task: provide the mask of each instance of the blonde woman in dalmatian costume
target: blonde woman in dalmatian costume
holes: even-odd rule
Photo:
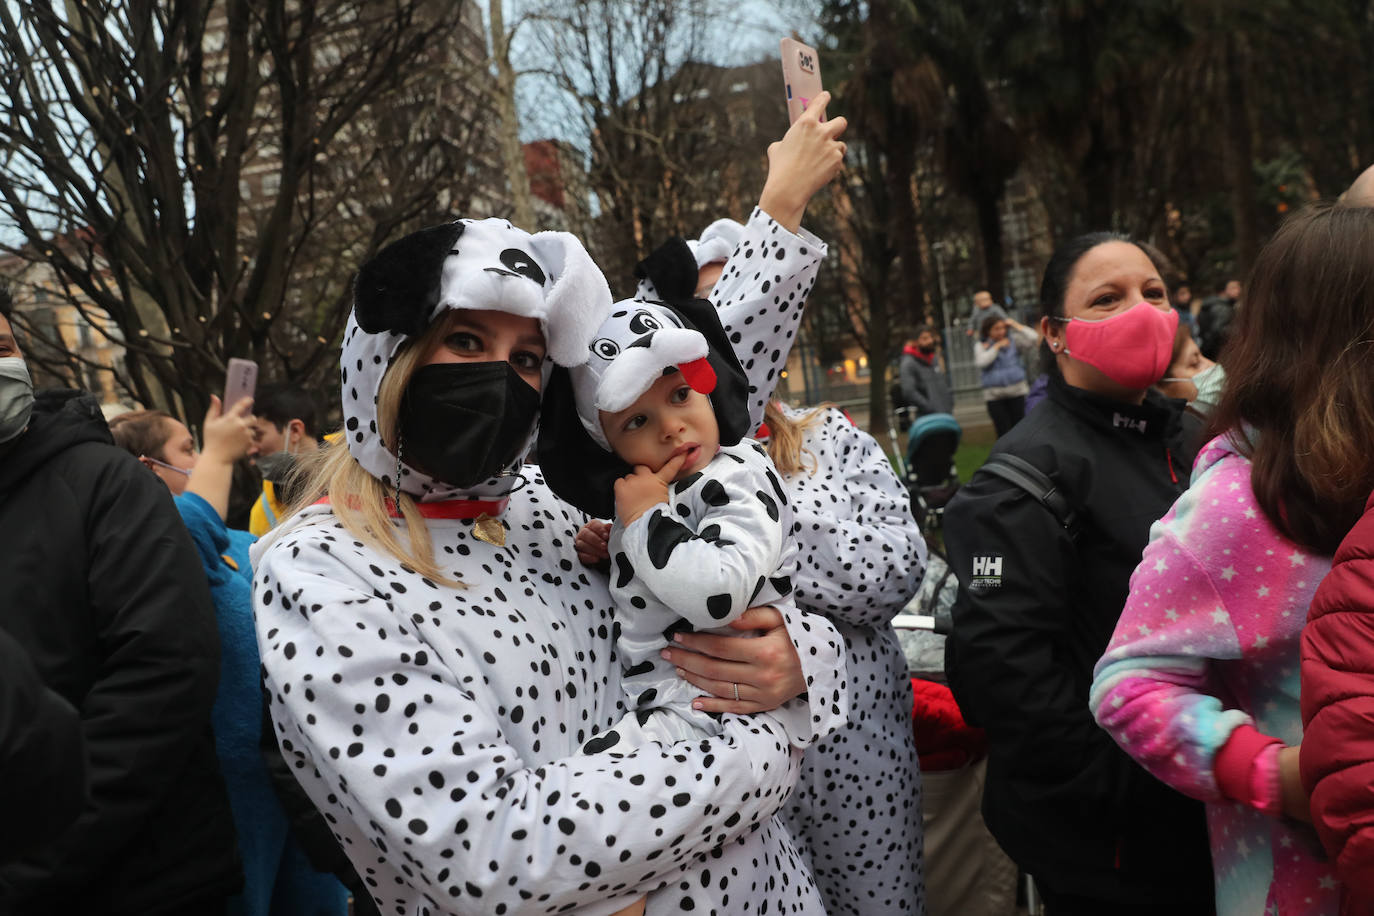
[[[662,250],[645,263],[639,296],[652,299],[707,295],[713,300],[750,377],[752,429],[767,421],[759,433],[780,470],[796,522],[794,528],[799,553],[791,598],[802,610],[828,617],[845,637],[851,692],[849,725],[807,750],[801,778],[783,813],[790,832],[809,860],[830,914],[909,914],[925,912],[920,772],[912,735],[910,683],[905,659],[890,622],[914,596],[925,567],[926,546],[910,512],[910,498],[877,442],[835,408],[801,411],[768,402],[801,317],[802,303],[783,294],[761,306],[742,292],[753,279],[760,251],[764,265],[774,256],[753,218],[746,227],[729,219],[713,223],[691,247],[692,259],[683,264],[683,252]],[[698,678],[698,685],[721,696],[720,683]],[[673,653],[681,665],[697,664],[684,654]]]
[[[559,234],[527,235],[500,221],[460,222],[415,234],[390,247],[361,270],[341,363],[345,436],[327,452],[310,491],[328,490],[327,502],[307,507],[260,541],[255,554],[257,626],[273,722],[283,751],[385,913],[612,913],[647,893],[649,913],[824,913],[809,873],[776,816],[797,775],[799,755],[765,718],[724,714],[719,737],[638,748],[625,755],[584,755],[582,746],[626,715],[607,583],[582,571],[572,545],[581,518],[552,495],[537,470],[519,465],[537,418],[538,392],[554,365],[580,362],[611,301],[605,283],[573,238]],[[712,701],[714,712],[755,712],[806,691],[818,735],[842,725],[846,694],[842,641],[827,621],[757,607],[744,615],[766,632],[757,639],[730,639],[730,669],[754,702]],[[811,182],[800,203],[835,174],[815,167],[827,137],[812,124],[776,171]],[[797,254],[806,241],[785,230],[790,294],[809,288],[819,257]],[[800,219],[783,196],[762,209]]]

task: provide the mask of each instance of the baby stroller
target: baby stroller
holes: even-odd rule
[[[914,408],[902,407],[894,411],[894,428],[907,431],[906,457],[899,468],[911,495],[913,514],[923,533],[929,536],[940,529],[944,508],[960,486],[953,458],[961,440],[962,428],[952,414],[940,413],[914,417]],[[893,432],[894,450],[900,452]]]

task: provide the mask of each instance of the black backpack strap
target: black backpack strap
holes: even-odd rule
[[[1049,510],[1071,537],[1075,537],[1078,523],[1077,514],[1060,488],[1050,477],[1030,463],[1014,455],[999,453],[990,457],[981,469],[1026,491]]]

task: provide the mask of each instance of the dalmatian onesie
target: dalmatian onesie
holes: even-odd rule
[[[691,708],[702,691],[680,677],[659,654],[679,631],[733,632],[722,628],[752,606],[789,604],[795,561],[791,509],[771,461],[757,443],[740,441],[748,433],[747,380],[710,303],[699,299],[680,306],[625,299],[598,330],[587,361],[550,379],[549,408],[541,417],[540,458],[549,483],[556,493],[594,516],[614,516],[613,483],[632,469],[610,449],[599,414],[629,409],[671,366],[679,369],[686,384],[709,397],[719,432],[720,449],[705,466],[668,486],[667,501],[647,511],[628,526],[615,519],[610,532],[611,593],[616,602],[623,690],[634,713],[586,746],[586,751],[624,751],[650,741],[669,742],[718,733],[714,715]],[[814,742],[807,702],[797,699],[768,714],[799,749]],[[554,409],[569,390],[576,410]]]
[[[585,357],[590,334],[611,304],[603,279],[573,237],[548,232],[530,236],[499,220],[462,221],[409,236],[386,249],[361,270],[341,362],[346,441],[353,457],[380,480],[420,498],[440,568],[467,588],[442,587],[347,533],[327,505],[313,506],[275,529],[254,548],[256,623],[274,729],[287,759],[385,914],[607,914],[648,893],[648,913],[823,913],[810,874],[775,816],[796,778],[799,756],[765,719],[723,716],[720,736],[667,746],[647,745],[623,756],[581,754],[582,745],[626,715],[614,638],[613,603],[603,580],[585,575],[572,546],[581,518],[557,499],[532,467],[460,491],[403,464],[377,437],[376,396],[381,376],[400,345],[448,308],[492,308],[539,317],[550,349],[545,372]],[[787,626],[802,660],[818,734],[841,724],[846,691],[842,642],[827,621],[792,614]],[[479,537],[471,512],[479,508],[497,518],[504,546]]]
[[[815,473],[800,472],[783,478],[796,520],[795,534],[800,550],[792,597],[801,609],[829,618],[845,637],[851,692],[849,725],[806,751],[802,778],[783,812],[791,834],[808,858],[830,914],[907,916],[925,912],[920,774],[911,729],[911,696],[905,659],[890,622],[914,596],[925,568],[926,546],[911,515],[909,495],[877,442],[837,410],[827,409],[821,421],[804,431],[803,448],[815,462]],[[757,209],[745,227],[729,219],[710,224],[693,247],[692,290],[696,267],[729,258],[711,297],[750,377],[752,415],[758,422],[799,325],[807,289],[794,299],[782,267],[799,247],[825,252],[815,237],[798,239],[789,250],[785,233],[770,230]],[[749,297],[749,286],[763,276],[779,293],[762,303]],[[672,287],[673,267],[661,266],[655,274]],[[648,280],[641,283],[640,295],[658,296]],[[807,412],[784,408],[795,419]]]

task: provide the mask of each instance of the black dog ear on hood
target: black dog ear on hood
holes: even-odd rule
[[[609,520],[615,516],[614,485],[617,480],[633,472],[633,468],[613,453],[603,448],[591,438],[578,418],[571,376],[567,368],[555,366],[543,390],[536,450],[536,460],[549,487],[558,497],[595,518]]]
[[[354,310],[359,327],[366,333],[373,334],[390,331],[413,337],[423,333],[439,300],[444,261],[463,232],[464,223],[456,221],[416,231],[388,245],[359,269],[355,282]]]
[[[683,300],[665,304],[676,313],[686,327],[699,331],[706,339],[708,346],[707,358],[717,377],[716,387],[710,394],[711,403],[716,417],[721,445],[731,446],[754,433],[749,424],[748,401],[750,390],[748,377],[720,321],[718,312],[710,301],[690,296]]]
[[[660,297],[670,303],[694,298],[699,275],[695,257],[686,241],[681,236],[674,236],[663,243],[635,267],[635,279],[649,279]]]

